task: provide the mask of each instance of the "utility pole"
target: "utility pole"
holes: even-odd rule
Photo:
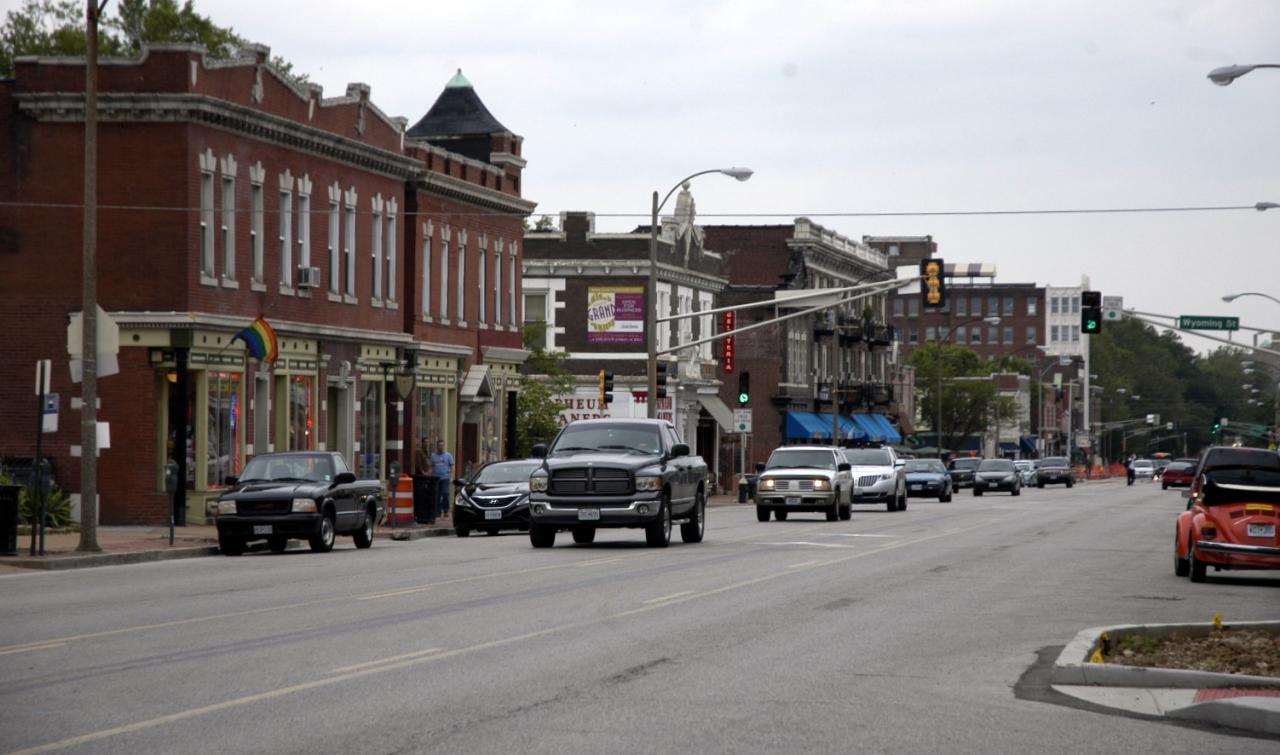
[[[81,533],[78,551],[97,552],[101,550],[97,537],[97,354],[96,237],[97,215],[97,87],[98,21],[107,0],[86,0],[86,45],[84,159],[83,254],[82,285],[82,394],[80,487],[81,501]]]

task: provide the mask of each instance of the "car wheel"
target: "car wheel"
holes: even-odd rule
[[[1067,488],[1072,488],[1074,484],[1073,481],[1069,480],[1065,483]]]
[[[1200,583],[1204,582],[1206,578],[1207,567],[1205,563],[1197,558],[1194,544],[1189,545],[1188,556],[1189,577],[1191,582]]]
[[[1037,485],[1037,487],[1042,489],[1045,487],[1045,483],[1042,481],[1038,481],[1036,485]]]
[[[471,530],[466,527],[455,527],[455,532],[456,536],[460,538],[464,538],[469,537]]]
[[[693,511],[689,522],[681,525],[681,538],[684,543],[700,543],[703,539],[705,531],[705,497],[703,492],[699,490],[696,497]]]
[[[218,539],[219,548],[222,553],[227,556],[241,556],[244,552],[247,545],[244,539],[220,535]]]
[[[760,522],[765,522],[769,521],[770,515],[770,509],[760,506],[756,507],[757,520]]]
[[[574,542],[578,544],[590,544],[594,541],[596,533],[596,527],[583,526],[573,528],[572,535]]]
[[[904,489],[899,499],[898,510],[903,511],[907,510],[908,502],[908,497]]]
[[[1014,487],[1010,493],[1014,496],[1020,496],[1020,487]]]
[[[847,521],[851,519],[851,505],[847,504],[840,508],[839,516],[840,520]]]
[[[1167,482],[1162,482],[1162,490],[1167,490],[1169,486]]]
[[[824,512],[825,514],[826,521],[837,521],[839,517],[838,490],[837,492],[837,498],[833,500],[831,506]]]
[[[775,519],[778,521],[786,521],[788,516],[788,511],[784,509],[775,509],[774,512]]]
[[[648,547],[663,548],[669,546],[671,533],[671,516],[669,503],[665,499],[661,502],[658,522],[646,526],[645,530]]]
[[[1188,559],[1180,558],[1177,553],[1178,539],[1177,533],[1175,530],[1174,571],[1176,577],[1185,577],[1189,575],[1190,571],[1190,564]]]
[[[485,531],[487,535],[492,536],[497,536],[500,531],[497,527],[493,528],[487,528]]]
[[[951,502],[951,494],[949,491],[944,493],[939,496],[939,503],[947,503]]]
[[[973,496],[978,497],[982,496],[983,492],[982,490],[975,487],[973,491]]]
[[[336,533],[333,516],[331,512],[326,512],[321,519],[319,532],[311,537],[309,541],[310,548],[312,552],[321,553],[331,551],[334,546],[336,537]]]
[[[554,527],[535,524],[530,525],[529,533],[531,544],[534,548],[549,548],[553,547],[556,535],[556,531]]]
[[[269,538],[268,543],[270,551],[277,554],[283,553],[287,550],[288,544],[288,537],[277,536]]]
[[[374,536],[374,531],[375,515],[373,511],[366,511],[365,520],[363,526],[353,534],[353,538],[355,546],[360,549],[366,549],[372,547]]]
[[[890,498],[886,503],[886,511],[891,512],[896,511],[897,503],[896,498]]]

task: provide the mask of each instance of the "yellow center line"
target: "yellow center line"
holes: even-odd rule
[[[417,658],[441,652],[443,648],[429,648],[424,650],[416,651],[399,655],[351,665],[334,669],[328,673],[344,673],[356,670],[400,661],[411,658]]]
[[[25,652],[49,649],[66,646],[67,642],[47,642],[42,644],[32,644],[5,650],[0,650],[0,656]]]
[[[684,591],[661,597],[643,601],[646,605],[658,603],[693,594],[696,591],[690,590]]]

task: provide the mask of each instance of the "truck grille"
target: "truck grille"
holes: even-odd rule
[[[631,476],[625,469],[593,468],[574,468],[557,470],[552,473],[550,484],[550,493],[557,495],[581,495],[590,494],[613,495],[627,495],[634,491]]]
[[[775,479],[774,483],[775,485],[774,489],[778,491],[796,491],[809,492],[813,490],[813,479],[797,479],[793,480],[783,479]]]
[[[869,487],[874,485],[879,479],[879,475],[863,475],[858,478],[857,483],[858,487]]]
[[[238,501],[236,509],[239,515],[264,515],[287,514],[292,511],[292,500],[257,500],[255,501]]]

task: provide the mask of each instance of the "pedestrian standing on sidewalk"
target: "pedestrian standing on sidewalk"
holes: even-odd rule
[[[437,499],[437,511],[439,516],[448,515],[450,510],[450,495],[452,478],[455,465],[454,457],[445,450],[444,440],[437,440],[437,449],[430,458],[432,473],[436,479]]]
[[[432,455],[428,438],[422,437],[416,453],[414,471],[415,475],[428,476],[434,476],[431,457]]]

